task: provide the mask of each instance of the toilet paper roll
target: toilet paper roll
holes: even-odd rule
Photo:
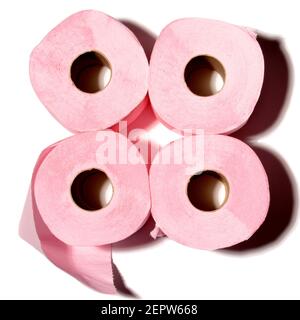
[[[69,245],[88,246],[110,244],[128,237],[138,230],[148,218],[150,207],[150,195],[147,170],[143,159],[134,145],[122,135],[111,131],[101,131],[79,134],[69,138],[59,143],[48,155],[40,166],[35,179],[34,190],[36,206],[43,220],[53,235],[60,240]],[[103,199],[99,198],[99,189],[105,180],[110,180],[112,187],[112,198],[104,204]],[[131,165],[126,158],[126,154],[135,155],[135,163]]]
[[[35,228],[37,234],[40,242],[40,247],[49,260],[53,262],[55,265],[95,290],[105,293],[113,294],[117,292],[114,282],[112,260],[112,245],[98,246],[70,246],[55,237],[44,222],[37,207],[34,193],[35,179],[40,166],[49,154],[49,153],[53,151],[57,144],[55,144],[45,149],[41,154],[37,162],[32,176],[31,189],[31,208],[34,220]]]
[[[189,18],[174,21],[165,27],[159,36],[152,52],[150,63],[149,88],[149,94],[155,113],[167,126],[181,130],[188,129],[204,129],[205,133],[215,134],[233,132],[245,124],[251,114],[258,99],[262,87],[264,72],[264,62],[261,49],[256,39],[256,34],[248,29],[218,21],[195,18]],[[223,79],[225,85],[216,94],[210,83],[216,75],[213,71],[214,69]]]
[[[138,108],[143,106],[143,101],[146,95],[148,87],[148,62],[144,50],[134,35],[126,26],[109,16],[97,11],[90,10],[78,12],[69,17],[52,30],[33,51],[30,58],[30,76],[33,88],[41,101],[55,118],[68,129],[74,132],[80,132],[107,129],[128,116]]]
[[[203,145],[199,146],[201,152],[194,158],[191,146],[195,145],[197,136],[190,136],[176,141],[163,148],[156,156],[150,170],[150,182],[152,205],[151,211],[159,229],[170,238],[182,244],[195,248],[212,250],[231,246],[246,240],[253,235],[265,219],[269,205],[269,188],[267,176],[260,160],[249,146],[239,140],[227,136],[209,135],[204,137]],[[204,180],[204,188],[195,182],[203,173],[218,176],[224,184],[226,191],[226,195],[223,204],[213,208],[208,208],[208,198],[209,179]],[[183,149],[183,159],[190,159],[186,164],[184,160],[181,164],[165,163],[168,156],[181,148],[183,144],[187,147]],[[198,161],[202,153],[203,161]],[[165,159],[164,163],[159,159]]]

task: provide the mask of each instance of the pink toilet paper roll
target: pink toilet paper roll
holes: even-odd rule
[[[148,86],[148,62],[144,50],[134,35],[126,26],[109,16],[97,11],[90,10],[76,13],[65,20],[51,31],[33,51],[30,60],[30,76],[33,87],[40,100],[60,123],[68,129],[74,132],[82,132],[109,128],[135,111],[142,109]]]
[[[265,219],[269,205],[269,187],[266,173],[259,159],[250,147],[241,141],[231,137],[218,135],[203,136],[204,141],[200,147],[203,160],[199,162],[199,157],[194,157],[190,146],[195,145],[197,136],[190,136],[176,141],[163,148],[156,156],[150,170],[150,182],[152,205],[152,214],[159,228],[170,238],[182,244],[195,248],[212,250],[231,246],[246,240],[253,235]],[[218,208],[207,208],[206,189],[199,189],[195,181],[200,177],[200,173],[207,173],[217,176],[222,179],[225,185],[227,195],[222,206]],[[163,163],[159,159],[165,159],[177,150],[181,150],[182,144],[186,146],[183,150],[183,159],[189,159],[187,164],[185,160],[181,164]],[[207,180],[205,186],[209,185]],[[198,200],[202,198],[202,203]]]
[[[253,110],[261,91],[264,73],[264,62],[261,49],[256,39],[256,34],[248,29],[218,21],[195,18],[175,20],[165,27],[158,38],[153,49],[150,62],[149,89],[150,99],[155,112],[162,122],[169,126],[180,130],[189,129],[204,129],[205,133],[215,134],[220,133],[229,133],[238,129],[247,121]],[[222,89],[215,94],[210,87],[210,83],[213,79],[213,70],[219,73],[224,82]]]
[[[82,282],[98,291],[105,293],[113,294],[117,292],[114,282],[112,262],[112,249],[111,245],[99,246],[71,246],[66,244],[58,239],[52,234],[47,226],[42,219],[36,204],[34,190],[36,175],[40,166],[47,157],[49,153],[53,151],[57,144],[56,144],[49,147],[42,152],[37,162],[33,173],[31,185],[31,208],[34,220],[36,231],[40,242],[40,246],[45,255],[58,267],[70,274]]]
[[[80,134],[69,138],[57,144],[41,164],[35,178],[34,191],[36,206],[44,222],[54,236],[68,245],[88,246],[110,244],[128,237],[138,230],[148,218],[150,207],[150,195],[147,170],[143,159],[134,145],[122,135],[111,131],[100,131]],[[113,192],[111,200],[105,204],[99,198],[99,187],[107,176],[111,183]],[[135,164],[128,163],[126,154],[135,155]]]

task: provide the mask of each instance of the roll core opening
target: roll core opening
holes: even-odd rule
[[[87,93],[96,93],[100,91],[105,89],[111,80],[112,70],[110,63],[104,55],[98,52],[94,51],[86,52],[75,59],[71,66],[71,78],[75,86],[80,90]]]
[[[101,209],[107,206],[110,202],[113,196],[113,186],[111,181],[105,172],[95,168],[93,169],[87,170],[80,173],[75,177],[71,186],[71,194],[74,201],[79,207],[85,210],[89,211],[93,211]]]
[[[226,202],[228,198],[229,194],[229,185],[227,179],[222,175],[214,171],[208,170],[201,172],[197,173],[191,177],[188,183],[187,190],[187,194],[190,201],[193,206],[198,209],[202,211],[214,211],[220,209]]]
[[[223,66],[220,61],[213,57],[206,55],[200,55],[191,59],[185,67],[184,76],[186,84],[190,91],[196,95],[201,96],[209,96],[214,95],[220,91],[221,91],[225,83],[225,70]]]

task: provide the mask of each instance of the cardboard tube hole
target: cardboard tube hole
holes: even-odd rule
[[[210,56],[205,55],[201,55],[195,57],[190,60],[185,69],[184,75],[186,83],[191,92],[199,96],[210,96],[215,94],[219,92],[223,88],[225,81],[225,71],[223,65],[216,59]]]
[[[110,202],[113,196],[113,186],[108,176],[104,172],[97,169],[93,169],[82,172],[77,175],[72,184],[71,189],[71,194],[74,201],[79,207],[85,210],[92,211],[98,210],[103,208],[107,206]]]
[[[212,171],[204,171],[199,173],[192,176],[189,181],[187,189],[187,194],[189,199],[193,206],[202,211],[213,211],[218,209],[222,207],[226,202],[228,198],[229,192],[229,185],[225,177],[216,172]]]
[[[87,93],[95,93],[100,91],[104,89],[109,83],[111,79],[111,72],[112,74],[111,66],[109,62],[103,55],[98,52],[94,51],[90,51],[82,54],[72,63],[71,70],[71,78],[75,86],[80,90]]]

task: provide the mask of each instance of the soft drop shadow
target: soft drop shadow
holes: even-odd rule
[[[256,146],[254,140],[258,137],[266,134],[277,127],[284,115],[288,107],[293,83],[293,77],[292,66],[290,60],[282,42],[280,39],[272,39],[263,35],[259,35],[257,39],[262,49],[265,62],[265,75],[261,94],[253,113],[247,123],[239,130],[231,135],[237,138],[244,141],[252,147],[259,157],[264,166],[269,180],[270,190],[270,207],[265,222],[249,240],[221,251],[226,252],[251,252],[255,249],[266,247],[281,240],[294,223],[297,212],[298,202],[297,184],[289,167],[285,160],[277,153],[272,150]]]
[[[112,261],[112,267],[114,282],[114,284],[119,293],[125,296],[137,299],[139,296],[129,288],[127,287],[123,278],[120,272],[114,263]]]
[[[132,31],[141,44],[144,49],[144,50],[149,61],[156,38],[156,35],[154,34],[143,26],[133,21],[126,19],[122,19],[122,18],[118,20],[121,21],[126,27]]]
[[[293,78],[292,65],[288,54],[285,50],[281,39],[272,39],[263,35],[259,35],[257,39],[261,47],[263,53],[265,64],[265,68],[264,81],[260,96],[254,110],[247,123],[235,133],[231,134],[241,139],[248,139],[254,136],[258,136],[264,134],[268,131],[275,128],[279,123],[288,107],[293,84]]]
[[[232,247],[226,249],[223,251],[242,251],[254,249],[273,244],[280,240],[293,224],[298,207],[297,190],[297,185],[288,166],[282,158],[273,151],[257,147],[252,147],[260,159],[266,171],[269,180],[270,192],[270,207],[265,221],[255,234],[248,240]]]

